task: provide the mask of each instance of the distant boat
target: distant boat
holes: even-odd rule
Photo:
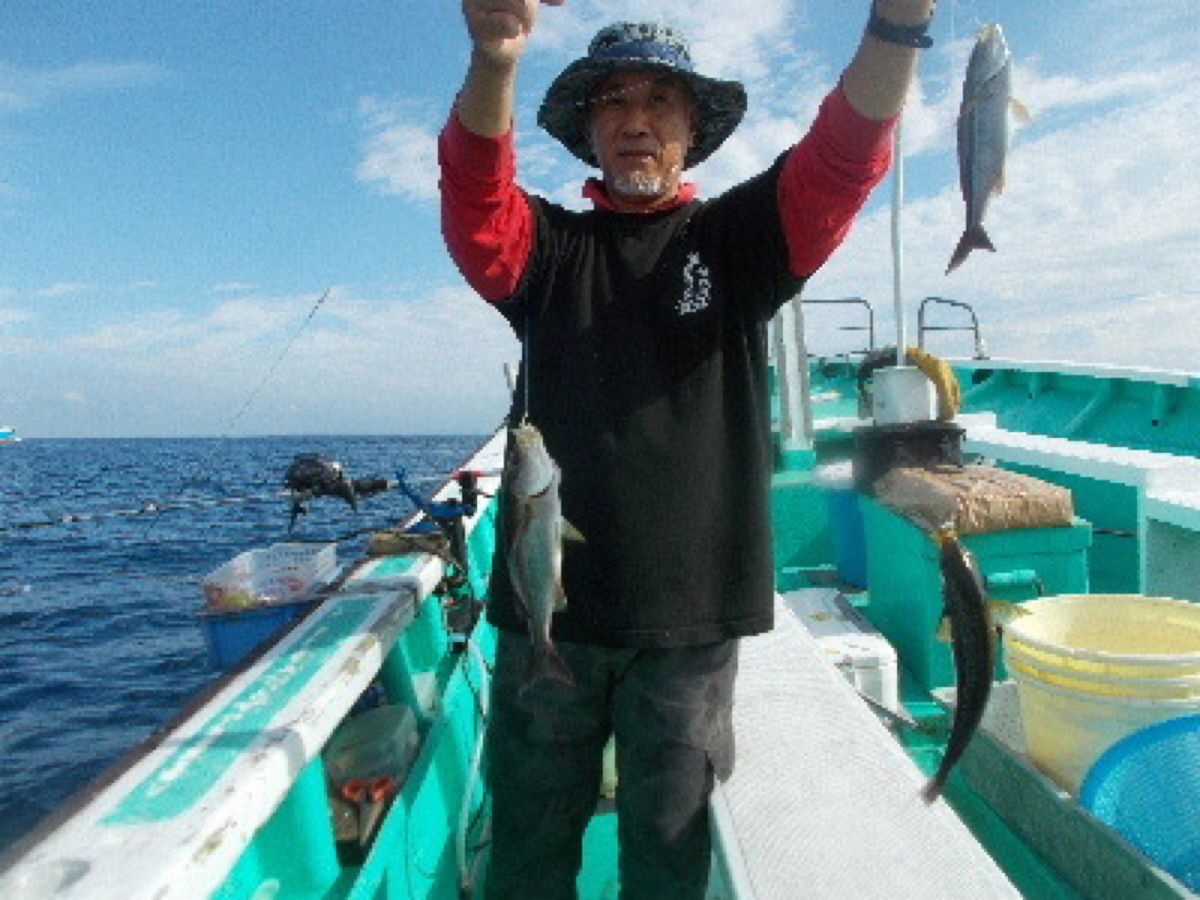
[[[20,442],[21,438],[16,433],[15,429],[10,426],[0,426],[0,443],[13,443]]]

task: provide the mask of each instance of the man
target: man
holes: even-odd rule
[[[473,49],[467,77],[440,140],[444,231],[448,247],[468,281],[507,318],[523,342],[524,358],[511,421],[526,417],[541,430],[562,471],[563,513],[585,540],[567,545],[563,570],[568,609],[554,617],[553,635],[575,683],[545,680],[521,689],[528,644],[499,550],[489,600],[489,619],[500,628],[488,746],[494,822],[487,895],[494,898],[572,898],[583,831],[596,804],[603,748],[610,733],[616,736],[621,885],[624,898],[701,898],[711,854],[706,803],[715,778],[728,778],[734,761],[731,710],[737,639],[772,627],[773,581],[769,510],[770,443],[765,328],[774,313],[828,257],[889,165],[891,132],[916,66],[934,0],[876,0],[861,47],[808,134],[765,172],[705,203],[682,173],[710,155],[738,125],[747,104],[742,85],[696,74],[681,34],[664,25],[623,23],[604,29],[548,89],[538,123],[602,176],[583,188],[595,209],[573,213],[516,187],[511,129],[517,68],[538,11],[537,0],[462,0]]]

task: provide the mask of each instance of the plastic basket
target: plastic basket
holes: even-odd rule
[[[202,590],[210,609],[217,610],[239,609],[275,603],[289,603],[299,600],[317,586],[329,580],[337,569],[336,544],[278,543],[268,547],[249,550],[240,554],[208,574],[202,581]]]
[[[289,623],[314,606],[313,601],[299,601],[290,603],[273,603],[231,610],[207,609],[200,612],[199,616],[212,664],[219,670],[227,670],[237,665],[281,631]]]
[[[1200,715],[1192,714],[1151,725],[1126,737],[1108,749],[1089,770],[1080,794],[1080,803],[1193,891],[1200,891],[1200,832],[1195,825],[1200,821]]]

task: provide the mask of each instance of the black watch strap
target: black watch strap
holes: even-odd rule
[[[933,42],[927,33],[930,22],[910,26],[894,24],[881,17],[873,7],[872,12],[866,30],[871,35],[883,41],[915,49],[925,49],[931,46]]]

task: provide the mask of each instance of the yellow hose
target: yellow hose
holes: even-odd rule
[[[957,378],[948,362],[920,348],[910,346],[907,350],[908,360],[919,369],[934,385],[938,403],[938,419],[944,421],[951,421],[961,407],[962,395],[961,388]]]

